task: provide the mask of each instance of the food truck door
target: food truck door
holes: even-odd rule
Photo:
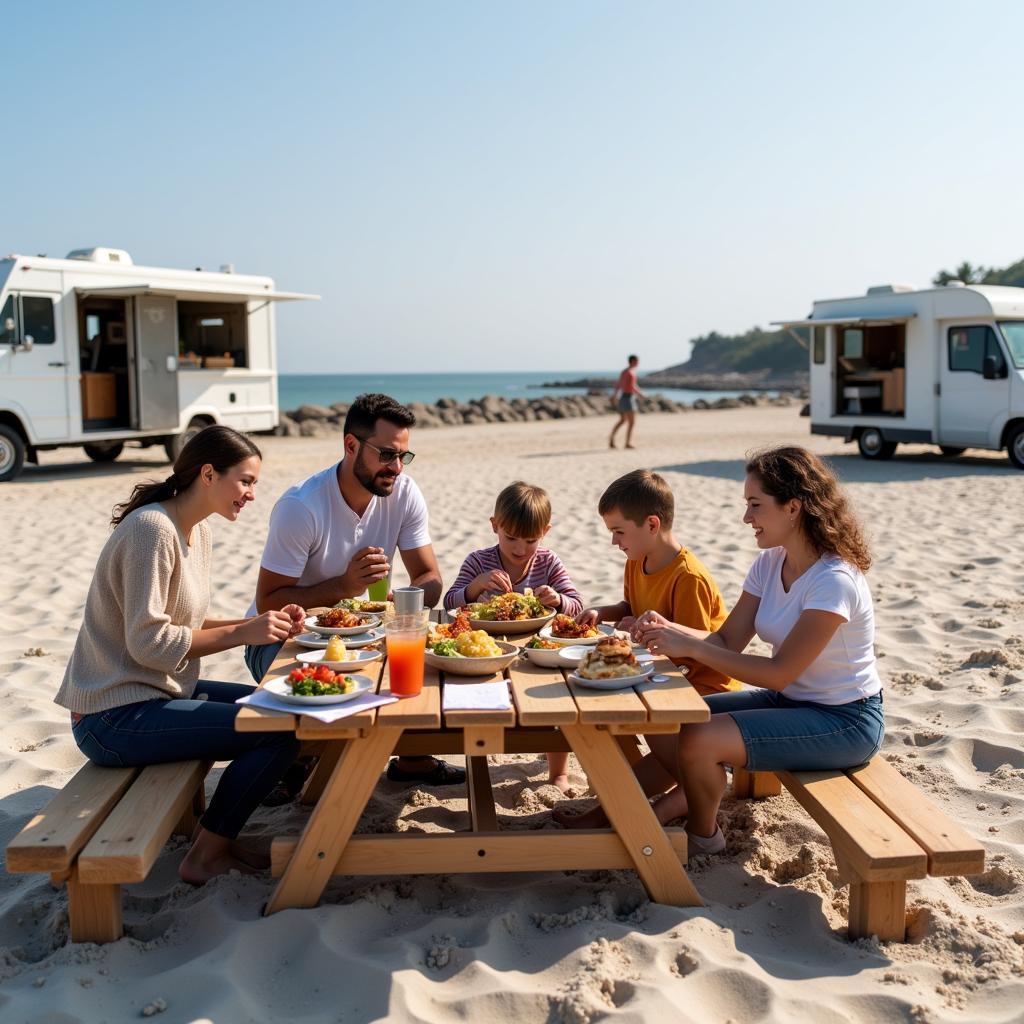
[[[136,369],[138,429],[177,429],[179,425],[177,359],[178,355],[176,301],[173,297],[145,295],[135,298]]]

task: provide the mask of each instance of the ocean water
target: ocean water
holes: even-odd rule
[[[365,392],[384,392],[403,404],[416,401],[432,404],[441,398],[450,397],[462,403],[491,394],[511,399],[576,394],[586,390],[579,388],[542,388],[538,386],[548,381],[586,377],[606,377],[613,381],[617,374],[613,371],[573,371],[556,372],[455,373],[437,374],[280,374],[278,378],[279,405],[282,411],[293,410],[305,403],[329,406],[337,402],[350,402],[359,394]],[[736,391],[700,391],[688,389],[654,389],[649,393],[659,393],[676,400],[692,403],[697,397],[712,401],[721,397],[733,397],[741,393]]]

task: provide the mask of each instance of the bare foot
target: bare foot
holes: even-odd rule
[[[610,441],[608,446],[612,449],[616,449],[616,445],[614,441]]]
[[[181,880],[192,885],[201,885],[214,877],[236,870],[244,874],[257,874],[257,869],[227,852],[220,853],[210,858],[200,858],[192,849],[186,856],[179,866],[178,873]]]
[[[579,829],[606,828],[609,824],[608,819],[600,805],[599,803],[586,812],[575,812],[570,808],[557,808],[552,811],[552,819],[566,829]]]
[[[626,449],[633,449],[636,447],[635,446],[631,444],[627,444],[623,447]]]
[[[548,784],[557,787],[563,794],[569,792],[572,786],[568,775],[563,773],[548,778]]]
[[[660,823],[664,825],[676,819],[687,819],[688,809],[685,793],[682,788],[677,786],[656,799],[653,804],[653,808]]]

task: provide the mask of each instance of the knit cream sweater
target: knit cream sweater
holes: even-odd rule
[[[190,698],[199,677],[200,659],[187,659],[194,629],[200,628],[208,613],[212,534],[205,520],[196,526],[188,546],[161,505],[149,504],[133,511],[113,530],[100,555],[87,596],[83,624],[55,701],[70,711],[87,714],[154,699]]]

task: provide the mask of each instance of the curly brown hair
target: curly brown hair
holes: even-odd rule
[[[749,455],[746,464],[746,473],[757,477],[764,492],[780,504],[795,499],[801,502],[801,526],[809,541],[819,554],[834,555],[864,572],[869,569],[872,559],[863,531],[844,494],[835,475],[820,458],[799,446],[781,446],[761,450]]]

